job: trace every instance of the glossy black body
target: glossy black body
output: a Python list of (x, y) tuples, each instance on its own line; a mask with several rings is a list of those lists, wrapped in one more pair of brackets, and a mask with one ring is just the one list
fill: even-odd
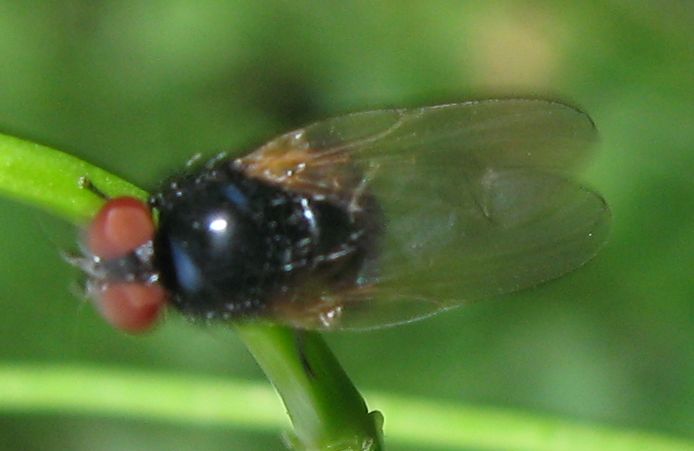
[(151, 197), (150, 202), (159, 214), (159, 226), (154, 239), (154, 258), (161, 282), (170, 294), (172, 304), (190, 317), (233, 319), (252, 316), (262, 316), (275, 302), (309, 302), (298, 295), (308, 281), (319, 290), (336, 291), (356, 286), (375, 257), (378, 227), (375, 201), (365, 202), (370, 207), (357, 212), (350, 212), (349, 204), (336, 198), (294, 192), (281, 185), (250, 177), (234, 165), (234, 160), (223, 160), (212, 165), (168, 181), (162, 190)]

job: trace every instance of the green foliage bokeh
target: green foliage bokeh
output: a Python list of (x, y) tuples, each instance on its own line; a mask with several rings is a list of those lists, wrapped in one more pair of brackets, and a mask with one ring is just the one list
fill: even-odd
[[(456, 401), (505, 406), (593, 422), (694, 436), (693, 287), (694, 224), (692, 168), (694, 164), (694, 107), (693, 6), (686, 2), (282, 2), (234, 2), (116, 2), (3, 2), (0, 6), (0, 130), (71, 152), (150, 189), (199, 151), (208, 156), (222, 150), (246, 151), (279, 133), (312, 121), (345, 112), (392, 106), (412, 106), (498, 96), (557, 97), (579, 105), (591, 114), (601, 131), (602, 147), (584, 176), (609, 202), (615, 218), (610, 242), (596, 260), (574, 274), (536, 290), (456, 310), (413, 325), (368, 333), (330, 335), (328, 339), (358, 387)], [(7, 362), (89, 363), (253, 379), (263, 377), (232, 332), (191, 326), (172, 313), (160, 329), (146, 337), (126, 337), (111, 330), (69, 290), (78, 275), (60, 260), (59, 251), (76, 247), (74, 230), (27, 207), (0, 199), (0, 307), (0, 360)], [(0, 415), (0, 449), (277, 449), (277, 435), (192, 426), (187, 428), (115, 420)]]

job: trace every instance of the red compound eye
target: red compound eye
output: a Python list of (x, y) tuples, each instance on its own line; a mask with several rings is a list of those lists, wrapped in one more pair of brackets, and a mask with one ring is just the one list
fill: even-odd
[[(118, 259), (126, 256), (154, 238), (155, 227), (150, 209), (143, 201), (130, 197), (122, 197), (108, 200), (95, 217), (87, 230), (86, 245), (91, 255), (105, 261)], [(115, 328), (132, 333), (142, 332), (152, 327), (156, 321), (167, 300), (166, 292), (160, 285), (141, 282), (122, 282), (123, 274), (115, 274), (112, 280), (107, 273), (105, 277), (101, 278), (89, 291), (100, 314)], [(133, 276), (137, 276), (138, 266), (130, 269)]]
[(121, 257), (131, 252), (141, 245), (152, 239), (155, 228), (150, 209), (143, 201), (130, 197), (121, 197), (108, 200), (93, 220), (87, 232), (87, 246), (92, 254), (103, 259), (109, 259)]
[(156, 284), (149, 285), (135, 282), (136, 283), (114, 283), (106, 286), (93, 296), (99, 313), (115, 328), (131, 333), (143, 332), (151, 328), (157, 320), (166, 300), (166, 295), (164, 289)]

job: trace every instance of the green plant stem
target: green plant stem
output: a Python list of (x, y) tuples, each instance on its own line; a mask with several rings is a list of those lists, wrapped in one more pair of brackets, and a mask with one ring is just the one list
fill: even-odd
[[(0, 365), (0, 414), (51, 413), (74, 414), (89, 418), (95, 415), (136, 420), (156, 421), (189, 427), (197, 425), (225, 427), (232, 426), (257, 431), (270, 432), (287, 425), (286, 417), (281, 414), (278, 400), (267, 385), (233, 379), (138, 371), (104, 367), (34, 364), (9, 364)], [(466, 405), (380, 393), (370, 393), (369, 397), (377, 407), (389, 411), (388, 438), (391, 442), (422, 450), (431, 448), (523, 451), (577, 451), (590, 450), (613, 451), (694, 451), (693, 441), (638, 431), (584, 424), (510, 410)]]
[[(329, 449), (357, 450), (361, 451), (381, 449), (380, 414), (369, 414), (364, 401), (322, 339), (318, 334), (302, 334), (286, 328), (254, 323), (237, 326), (239, 334), (281, 396), (294, 426), (294, 433), (289, 439), (289, 444), (297, 450), (306, 451)], [(0, 193), (57, 215), (71, 222), (80, 224), (95, 214), (101, 203), (100, 199), (92, 193), (80, 187), (80, 178), (86, 177), (101, 190), (111, 196), (127, 195), (145, 198), (146, 192), (103, 170), (60, 151), (5, 135), (0, 135)]]
[(0, 134), (0, 195), (23, 202), (56, 215), (70, 222), (82, 225), (85, 220), (92, 217), (103, 201), (89, 191), (80, 188), (80, 177), (86, 177), (93, 181), (104, 193), (114, 196), (123, 195), (145, 198), (147, 193), (131, 184), (99, 168), (68, 154), (37, 144), (21, 140), (17, 138)]
[(374, 450), (383, 449), (380, 442), (382, 418), (378, 412), (370, 414), (363, 399), (318, 333), (299, 332), (280, 326), (258, 327), (254, 324), (241, 324), (236, 326), (237, 332), (279, 393), (283, 393), (283, 399), (294, 427), (294, 436), (289, 439), (295, 448), (311, 450), (335, 449)]

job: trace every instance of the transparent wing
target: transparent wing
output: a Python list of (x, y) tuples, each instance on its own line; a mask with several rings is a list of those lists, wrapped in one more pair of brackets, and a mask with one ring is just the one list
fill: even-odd
[(474, 102), (408, 110), (387, 110), (354, 114), (324, 121), (278, 138), (248, 157), (245, 162), (267, 161), (267, 155), (287, 155), (298, 150), (304, 154), (302, 158), (286, 158), (279, 168), (256, 167), (256, 175), (293, 184), (294, 188), (332, 193), (344, 200), (366, 189), (375, 196), (384, 213), (384, 232), (375, 275), (364, 276), (362, 288), (342, 295), (339, 321), (326, 325), (308, 318), (301, 325), (308, 328), (369, 328), (411, 321), (457, 305), (531, 287), (571, 271), (592, 258), (606, 239), (610, 211), (600, 196), (567, 178), (568, 173), (587, 156), (597, 133), (588, 115), (557, 102), (518, 99)]
[(280, 142), (289, 138), (294, 140), (298, 134), (314, 150), (329, 152), (348, 152), (361, 155), (354, 158), (374, 158), (380, 161), (386, 158), (425, 157), (432, 163), (450, 164), (456, 161), (467, 164), (473, 163), (481, 167), (517, 167), (543, 169), (555, 172), (569, 170), (585, 159), (597, 137), (595, 126), (589, 116), (579, 110), (560, 103), (542, 100), (520, 99), (478, 101), (421, 108), (384, 110), (352, 114), (323, 121), (279, 138)]

